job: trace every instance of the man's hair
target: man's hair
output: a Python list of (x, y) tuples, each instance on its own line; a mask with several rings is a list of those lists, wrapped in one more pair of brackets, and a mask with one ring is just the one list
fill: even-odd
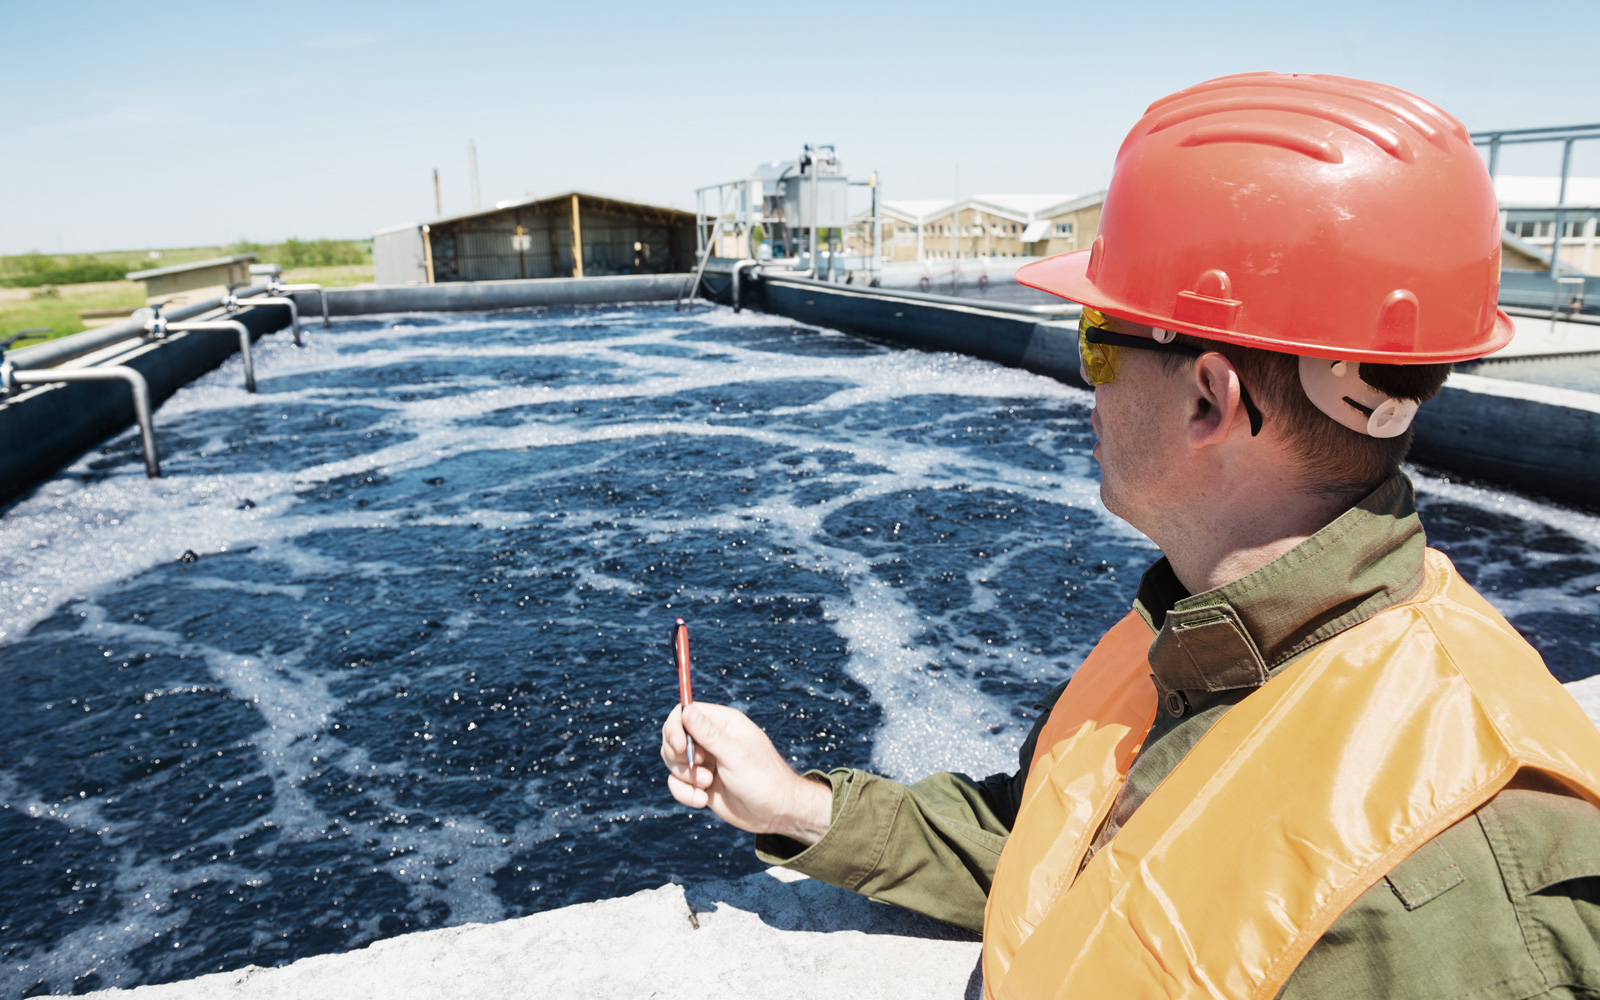
[[(1398, 470), (1409, 449), (1414, 434), (1411, 427), (1397, 437), (1380, 439), (1360, 434), (1334, 421), (1309, 401), (1300, 382), (1298, 356), (1182, 335), (1176, 341), (1203, 351), (1216, 351), (1231, 361), (1253, 402), (1262, 411), (1264, 427), (1277, 426), (1300, 462), (1302, 480), (1309, 492), (1354, 503)], [(1362, 363), (1359, 370), (1361, 379), (1391, 397), (1425, 402), (1438, 393), (1453, 367), (1448, 364), (1394, 365)], [(1164, 353), (1157, 356), (1169, 372), (1193, 361), (1179, 354)]]

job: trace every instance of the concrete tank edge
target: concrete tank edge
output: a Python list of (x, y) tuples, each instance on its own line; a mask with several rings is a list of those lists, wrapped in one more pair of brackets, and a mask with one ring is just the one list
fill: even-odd
[(88, 994), (110, 1000), (189, 1000), (195, 998), (350, 1000), (469, 995), (485, 1000), (509, 1000), (535, 994), (578, 998), (748, 996), (782, 1000), (828, 996), (976, 996), (980, 987), (977, 934), (774, 868), (737, 879), (687, 886), (674, 884), (495, 922), (434, 929), (379, 940), (353, 951), (312, 956), (274, 969), (252, 966), (176, 982)]

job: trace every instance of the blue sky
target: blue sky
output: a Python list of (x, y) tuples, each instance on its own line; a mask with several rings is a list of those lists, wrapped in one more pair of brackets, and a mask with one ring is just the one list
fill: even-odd
[[(8, 83), (0, 111), (0, 253), (80, 251), (357, 235), (432, 215), (431, 169), (439, 168), (446, 214), (469, 209), (466, 143), (476, 141), (484, 202), (574, 189), (692, 208), (694, 187), (744, 175), (758, 161), (792, 156), (804, 142), (833, 142), (852, 175), (878, 169), (888, 198), (935, 198), (984, 192), (1084, 193), (1105, 186), (1116, 146), (1149, 101), (1211, 76), (1258, 69), (1334, 73), (1391, 82), (1436, 102), (1475, 129), (1600, 122), (1600, 70), (1589, 45), (1600, 25), (1596, 0), (1555, 3), (1225, 3), (750, 3), (435, 3), (115, 4), (0, 1), (0, 50)], [(1501, 168), (1510, 173), (1555, 173), (1555, 146), (1510, 153)], [(1600, 175), (1600, 141), (1579, 147), (1578, 172)]]

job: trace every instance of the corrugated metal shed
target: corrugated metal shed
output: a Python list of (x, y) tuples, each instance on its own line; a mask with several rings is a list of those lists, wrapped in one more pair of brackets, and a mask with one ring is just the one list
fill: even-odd
[[(695, 262), (695, 218), (694, 213), (574, 192), (557, 196), (499, 205), (493, 209), (437, 220), (419, 227), (422, 245), (424, 279), (433, 282), (677, 272), (690, 270)], [(400, 243), (389, 230), (387, 242)], [(582, 266), (574, 267), (575, 249)]]
[(403, 284), (419, 284), (427, 282), (426, 264), (422, 238), (422, 224), (414, 223), (390, 228), (375, 232), (372, 239), (375, 283), (380, 285)]

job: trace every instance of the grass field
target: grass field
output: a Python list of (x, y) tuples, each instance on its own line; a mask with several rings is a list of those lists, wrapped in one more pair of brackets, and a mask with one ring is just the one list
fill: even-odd
[(374, 267), (370, 263), (361, 265), (350, 265), (323, 267), (287, 268), (282, 273), (282, 280), (286, 283), (318, 283), (328, 288), (347, 287), (362, 283), (371, 283), (374, 279)]
[[(79, 310), (114, 308), (135, 308), (145, 304), (144, 286), (140, 283), (121, 281), (56, 286), (53, 297), (37, 288), (0, 288), (0, 341), (24, 329), (47, 327), (50, 332), (17, 341), (13, 348), (81, 331), (86, 328), (78, 315)], [(373, 280), (373, 267), (369, 264), (285, 269), (283, 279), (290, 283), (318, 283), (330, 288), (345, 287)], [(172, 261), (172, 253), (195, 253), (189, 260), (199, 260), (221, 255), (226, 249), (213, 247), (169, 252), (153, 265), (162, 266)], [(111, 259), (112, 254), (100, 254), (99, 259)], [(140, 251), (127, 251), (130, 255), (144, 253)], [(315, 305), (307, 311), (315, 312)]]
[(49, 327), (50, 333), (31, 336), (14, 344), (13, 348), (80, 331), (86, 328), (77, 315), (79, 310), (106, 308), (135, 308), (145, 303), (144, 285), (125, 281), (62, 286), (58, 288), (56, 296), (40, 295), (38, 289), (4, 289), (0, 301), (0, 341), (23, 329)]

